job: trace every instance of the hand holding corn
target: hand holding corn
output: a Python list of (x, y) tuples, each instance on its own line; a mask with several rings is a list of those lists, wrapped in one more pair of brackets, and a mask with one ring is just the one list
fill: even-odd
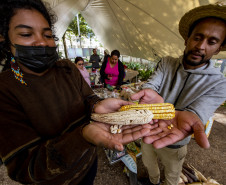
[[(159, 120), (158, 123), (158, 127), (150, 131), (150, 132), (149, 136), (144, 137), (143, 140), (145, 143), (149, 144), (153, 143), (154, 148), (161, 148), (171, 144), (173, 144), (177, 142), (194, 133), (195, 139), (198, 144), (202, 147), (204, 148), (208, 148), (210, 146), (206, 134), (205, 136), (204, 128), (203, 124), (197, 115), (191, 112), (185, 111), (176, 111), (175, 116), (172, 120)], [(131, 97), (132, 100), (139, 100), (140, 103), (146, 104), (155, 103), (159, 103), (163, 102), (163, 99), (158, 93), (151, 89), (144, 89), (133, 95)], [(169, 129), (168, 126), (172, 124), (173, 125), (173, 129)]]
[(96, 121), (102, 122), (115, 125), (111, 127), (111, 133), (120, 133), (121, 131), (119, 127), (116, 125), (134, 125), (145, 124), (149, 123), (154, 119), (172, 119), (175, 115), (175, 110), (173, 105), (168, 103), (161, 103), (159, 104), (143, 104), (125, 105), (121, 107), (119, 112), (110, 113), (102, 114), (97, 114), (95, 113), (91, 115), (91, 119), (95, 120)]
[[(209, 148), (209, 144), (206, 134), (205, 136), (204, 128), (203, 124), (197, 115), (191, 112), (185, 111), (175, 111), (175, 117), (170, 120), (159, 120), (157, 124), (151, 125), (149, 124), (145, 124), (146, 127), (139, 125), (135, 127), (133, 126), (129, 127), (128, 130), (124, 130), (122, 134), (113, 134), (113, 135), (109, 133), (110, 125), (95, 122), (86, 126), (83, 130), (86, 132), (87, 128), (92, 128), (93, 135), (88, 132), (84, 133), (88, 133), (83, 136), (87, 139), (86, 140), (94, 144), (104, 146), (108, 148), (114, 148), (119, 150), (123, 150), (123, 144), (128, 143), (137, 139), (143, 137), (143, 141), (148, 144), (154, 143), (153, 144), (155, 148), (161, 148), (166, 146), (177, 142), (194, 133), (196, 141), (201, 147), (205, 148)], [(97, 113), (105, 113), (114, 112), (118, 110), (122, 106), (131, 104), (131, 103), (118, 99), (109, 98), (100, 102), (98, 106), (96, 106), (95, 111)], [(101, 126), (101, 131), (95, 132), (96, 128), (99, 123)], [(168, 126), (173, 124), (173, 129), (168, 129)], [(144, 103), (145, 98), (142, 96), (142, 102)], [(102, 127), (108, 128), (104, 130)], [(130, 132), (130, 128), (134, 129)], [(156, 125), (159, 127), (154, 128)]]
[[(127, 126), (122, 128), (123, 132), (119, 134), (112, 134), (109, 132), (110, 128), (110, 125), (108, 124), (97, 122), (91, 122), (91, 123), (85, 126), (82, 130), (82, 134), (85, 139), (89, 142), (95, 145), (102, 146), (106, 148), (119, 150), (122, 151), (123, 149), (123, 145), (124, 145), (136, 140), (145, 136), (150, 132), (150, 130), (156, 127), (156, 125), (152, 125), (148, 124), (147, 125)], [(129, 102), (118, 99), (113, 98), (109, 98), (99, 102), (95, 105), (94, 110), (97, 113), (105, 113), (114, 112), (118, 110), (122, 106), (132, 104)]]

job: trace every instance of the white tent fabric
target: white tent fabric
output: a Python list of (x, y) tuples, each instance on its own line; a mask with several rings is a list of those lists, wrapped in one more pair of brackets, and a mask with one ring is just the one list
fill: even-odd
[[(44, 0), (50, 3), (58, 17), (58, 21), (56, 24), (56, 33), (59, 38), (61, 38), (70, 22), (78, 12), (80, 12), (103, 45), (110, 51), (117, 48), (122, 54), (150, 60), (156, 61), (161, 57), (169, 55), (175, 57), (177, 57), (183, 54), (184, 46), (184, 41), (180, 35), (178, 29), (178, 24), (181, 17), (189, 10), (200, 5), (218, 2), (215, 0)], [(226, 52), (222, 52), (214, 58), (226, 58)]]

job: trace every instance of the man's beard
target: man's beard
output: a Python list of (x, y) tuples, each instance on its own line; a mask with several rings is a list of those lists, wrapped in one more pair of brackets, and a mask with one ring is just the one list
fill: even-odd
[(202, 64), (208, 64), (209, 62), (209, 60), (204, 60), (205, 56), (206, 55), (201, 55), (201, 59), (202, 58), (200, 62), (196, 62), (191, 60), (188, 60), (189, 53), (190, 54), (192, 54), (192, 51), (188, 51), (186, 54), (184, 51), (184, 59), (183, 59), (186, 64), (192, 66), (198, 66)]

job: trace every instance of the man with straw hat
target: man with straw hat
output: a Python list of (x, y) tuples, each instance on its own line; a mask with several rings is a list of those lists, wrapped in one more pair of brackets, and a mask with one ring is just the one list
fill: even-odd
[(187, 145), (190, 140), (190, 135), (194, 133), (196, 141), (202, 148), (209, 148), (209, 143), (204, 131), (204, 125), (214, 112), (226, 98), (226, 81), (219, 69), (214, 67), (210, 60), (213, 55), (217, 55), (221, 50), (225, 50), (226, 22), (226, 3), (219, 3), (217, 4), (211, 4), (195, 8), (186, 13), (181, 19), (179, 25), (179, 31), (185, 42), (185, 48), (183, 56), (178, 58), (166, 57), (159, 62), (156, 70), (147, 83), (143, 85), (143, 90), (131, 96), (132, 100), (140, 99), (140, 103), (153, 103), (166, 102), (174, 104), (176, 110), (176, 114), (175, 118), (169, 121), (163, 120), (158, 121), (159, 126), (156, 130), (157, 135), (153, 136), (148, 136), (143, 139), (142, 148), (142, 158), (144, 165), (148, 168), (149, 177), (148, 181), (142, 183), (145, 184), (160, 184), (160, 174), (158, 166), (157, 158), (159, 158), (164, 167), (165, 179), (163, 185), (178, 185), (183, 163), (187, 152)]

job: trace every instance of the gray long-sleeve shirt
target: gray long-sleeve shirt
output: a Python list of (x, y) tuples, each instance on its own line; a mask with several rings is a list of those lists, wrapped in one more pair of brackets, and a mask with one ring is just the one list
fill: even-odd
[[(147, 88), (151, 88), (157, 92), (163, 97), (165, 102), (174, 104), (175, 108), (179, 110), (183, 110), (190, 111), (198, 115), (201, 120), (205, 124), (215, 111), (226, 98), (226, 80), (220, 72), (219, 68), (215, 68), (212, 64), (204, 66), (194, 70), (185, 70), (183, 66), (182, 61), (183, 57), (181, 56), (180, 58), (164, 57), (158, 64), (157, 70), (155, 72), (151, 77), (146, 84), (143, 85), (143, 89)], [(190, 137), (189, 137), (175, 144), (180, 145), (185, 145), (190, 141)]]

